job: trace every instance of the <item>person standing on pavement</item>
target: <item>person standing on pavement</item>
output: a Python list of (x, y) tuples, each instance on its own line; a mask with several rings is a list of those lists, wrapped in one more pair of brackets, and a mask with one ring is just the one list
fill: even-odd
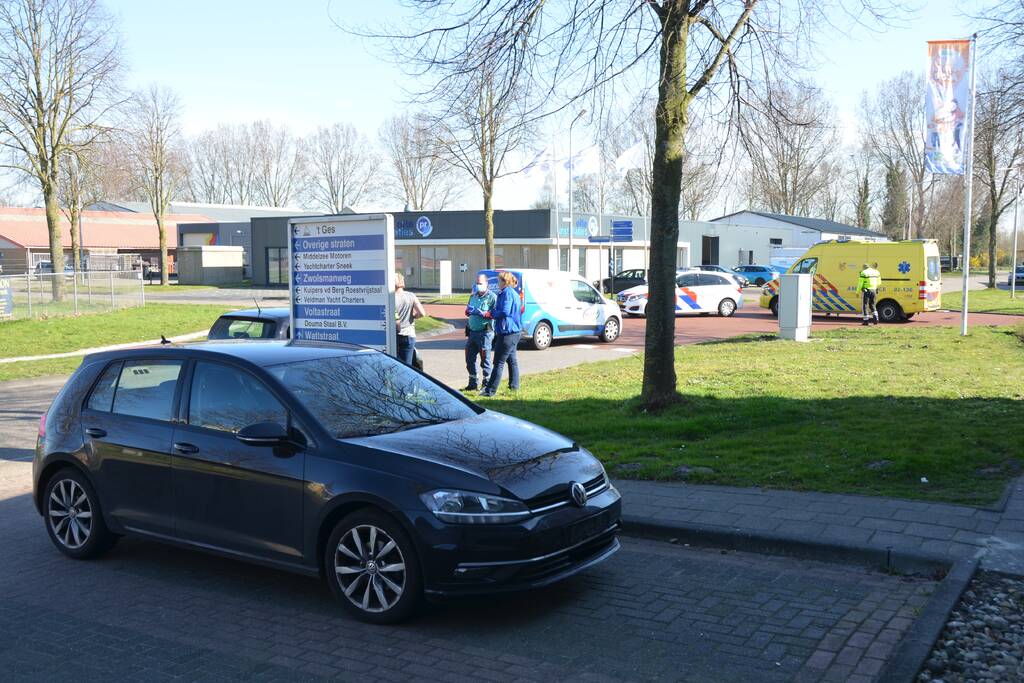
[(487, 275), (480, 274), (466, 309), (467, 321), (467, 337), (465, 351), (466, 365), (470, 381), (464, 391), (473, 391), (479, 388), (477, 377), (477, 361), (479, 360), (482, 384), (486, 384), (491, 373), (491, 353), (494, 336), (493, 321), (484, 316), (495, 308), (497, 296), (489, 290)]
[(868, 263), (864, 263), (863, 267), (858, 276), (857, 292), (862, 293), (862, 310), (863, 320), (862, 325), (867, 326), (873, 323), (878, 324), (878, 315), (876, 307), (876, 293), (881, 281), (881, 276), (879, 271), (874, 268)]
[(413, 366), (416, 336), (415, 320), (426, 315), (425, 310), (415, 294), (405, 290), (405, 283), (404, 276), (400, 273), (395, 273), (395, 310), (397, 337), (397, 358), (407, 365)]
[(485, 313), (483, 317), (493, 319), (495, 327), (494, 358), (491, 373), (480, 394), (482, 396), (494, 396), (501, 381), (505, 363), (509, 363), (509, 386), (512, 391), (519, 390), (519, 371), (516, 350), (522, 334), (522, 302), (515, 288), (518, 284), (517, 278), (511, 272), (501, 271), (498, 276), (499, 293), (493, 310)]

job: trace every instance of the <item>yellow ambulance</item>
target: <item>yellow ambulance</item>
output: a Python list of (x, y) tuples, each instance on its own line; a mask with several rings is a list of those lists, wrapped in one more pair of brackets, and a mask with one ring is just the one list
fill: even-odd
[[(911, 318), (915, 313), (939, 309), (941, 301), (941, 283), (939, 250), (935, 240), (911, 240), (883, 242), (840, 239), (820, 242), (814, 245), (789, 268), (787, 273), (807, 273), (813, 276), (812, 308), (815, 313), (861, 315), (861, 297), (857, 291), (858, 274), (867, 262), (881, 272), (881, 283), (877, 291), (877, 312), (882, 322), (897, 322)], [(759, 304), (778, 316), (779, 280), (773, 280), (764, 285)]]

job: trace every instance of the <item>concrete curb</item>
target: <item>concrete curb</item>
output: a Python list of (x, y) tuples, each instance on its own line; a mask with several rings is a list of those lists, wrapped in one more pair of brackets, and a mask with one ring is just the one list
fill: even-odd
[(854, 544), (814, 541), (779, 533), (733, 529), (658, 520), (625, 514), (623, 518), (623, 534), (665, 540), (701, 547), (710, 547), (815, 560), (834, 563), (852, 564), (882, 571), (938, 577), (944, 575), (922, 612), (914, 621), (883, 669), (878, 680), (888, 683), (911, 683), (926, 662), (953, 609), (977, 570), (979, 559), (972, 557), (954, 559), (942, 556)]
[(457, 328), (451, 324), (446, 324), (445, 326), (421, 333), (417, 332), (416, 339), (424, 339), (441, 336), (455, 332)]
[(977, 571), (978, 561), (974, 558), (964, 558), (957, 561), (932, 595), (919, 617), (913, 622), (894, 653), (880, 673), (878, 679), (879, 683), (902, 683), (914, 681), (932, 651), (948, 620), (950, 615)]
[[(131, 348), (139, 346), (156, 345), (161, 343), (161, 339), (145, 340), (84, 349), (68, 352), (35, 356), (28, 356), (9, 358), (0, 358), (0, 363), (28, 362), (75, 357), (107, 351)], [(167, 338), (172, 342), (186, 342), (202, 338), (209, 334), (209, 329)]]
[(643, 517), (624, 514), (623, 519), (624, 533), (663, 540), (674, 540), (694, 546), (722, 548), (740, 551), (794, 557), (836, 563), (852, 564), (881, 571), (932, 576), (948, 571), (952, 563), (951, 559), (942, 556), (904, 551), (897, 549), (845, 543), (816, 541), (779, 533), (747, 530), (736, 528), (727, 530), (698, 524), (663, 522)]

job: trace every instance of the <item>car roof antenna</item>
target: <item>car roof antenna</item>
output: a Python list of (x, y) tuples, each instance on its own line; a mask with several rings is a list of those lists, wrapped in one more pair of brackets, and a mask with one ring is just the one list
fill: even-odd
[(254, 295), (253, 300), (254, 298), (254, 303), (257, 309), (258, 313), (258, 315), (262, 316), (262, 313), (261, 308), (256, 297)]
[(172, 342), (166, 338), (163, 334), (161, 334), (160, 343), (162, 345), (171, 344), (174, 342)]

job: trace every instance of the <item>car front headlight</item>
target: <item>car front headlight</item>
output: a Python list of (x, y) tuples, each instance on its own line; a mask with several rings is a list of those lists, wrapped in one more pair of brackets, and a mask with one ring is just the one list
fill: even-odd
[(629, 302), (633, 301), (637, 301), (645, 297), (645, 295), (641, 294), (632, 294), (627, 297), (626, 301)]
[(528, 518), (531, 514), (528, 508), (520, 501), (490, 495), (454, 490), (437, 490), (421, 494), (421, 498), (426, 506), (442, 521), (451, 523), (472, 524), (490, 524), (515, 522)]

